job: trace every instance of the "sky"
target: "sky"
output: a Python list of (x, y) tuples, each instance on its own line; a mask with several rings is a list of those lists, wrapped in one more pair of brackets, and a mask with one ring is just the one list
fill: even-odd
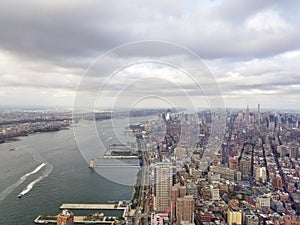
[(115, 107), (159, 107), (164, 106), (203, 107), (223, 107), (246, 108), (247, 105), (254, 110), (260, 102), (261, 108), (286, 109), (300, 109), (300, 1), (258, 0), (247, 1), (233, 0), (204, 0), (200, 1), (174, 0), (131, 1), (101, 0), (51, 0), (46, 1), (32, 0), (3, 0), (0, 9), (0, 107), (9, 107), (33, 106), (42, 107), (80, 107), (101, 109)]

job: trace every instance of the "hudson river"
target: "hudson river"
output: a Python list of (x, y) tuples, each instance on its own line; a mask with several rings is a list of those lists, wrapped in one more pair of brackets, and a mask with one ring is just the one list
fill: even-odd
[[(122, 174), (122, 178), (133, 186), (138, 168), (117, 168), (103, 169), (105, 175), (108, 179), (88, 168), (88, 163), (84, 160), (75, 140), (73, 129), (55, 132), (34, 134), (26, 137), (22, 137), (20, 141), (5, 143), (0, 145), (0, 225), (30, 225), (35, 223), (33, 221), (39, 214), (56, 215), (60, 212), (59, 208), (62, 203), (107, 203), (107, 201), (120, 200), (127, 200), (131, 199), (133, 188), (132, 186), (118, 183), (118, 173)], [(100, 147), (96, 144), (94, 132), (96, 125), (92, 122), (85, 122), (75, 126), (76, 135), (81, 144), (81, 150), (84, 151), (97, 148), (101, 148), (100, 151), (104, 152), (106, 148)], [(105, 145), (118, 143), (110, 127), (110, 120), (97, 122), (98, 134)], [(116, 130), (119, 130), (119, 137), (125, 141), (134, 142), (135, 139), (124, 133), (125, 125), (123, 119), (115, 120)], [(103, 211), (107, 215), (120, 214), (120, 212), (113, 210)], [(75, 211), (74, 214), (85, 214), (90, 212), (84, 211)], [(142, 121), (142, 118), (134, 118), (135, 122)], [(21, 193), (24, 194), (21, 198), (16, 197)], [(113, 178), (114, 182), (109, 178), (111, 174)]]

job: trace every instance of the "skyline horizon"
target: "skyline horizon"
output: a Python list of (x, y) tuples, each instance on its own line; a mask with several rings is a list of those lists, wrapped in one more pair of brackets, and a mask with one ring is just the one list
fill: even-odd
[[(67, 106), (55, 106), (33, 105), (34, 106), (26, 105), (20, 106), (12, 105), (9, 106), (5, 105), (0, 105), (0, 110), (30, 110), (34, 111), (43, 110), (59, 110), (74, 111), (95, 112), (93, 111), (102, 112), (111, 112), (115, 111), (110, 109), (112, 108), (106, 107), (108, 108), (97, 108), (93, 109), (83, 108), (74, 110), (74, 108)], [(260, 108), (260, 112), (273, 112), (271, 111), (280, 112), (295, 113), (299, 112), (300, 114), (300, 108), (272, 108), (266, 107), (264, 108)], [(135, 111), (146, 110), (157, 110), (170, 109), (170, 107), (152, 107), (148, 106), (150, 107), (141, 107), (133, 109), (132, 111), (137, 110)], [(231, 110), (246, 111), (247, 105), (244, 107), (225, 107), (225, 110)], [(118, 112), (127, 111), (132, 108), (120, 107), (119, 108), (115, 108), (117, 113)], [(249, 107), (250, 112), (256, 112), (258, 111), (257, 104), (255, 108), (253, 105), (248, 105)], [(194, 108), (198, 111), (201, 111), (210, 110), (210, 108), (206, 107), (198, 107)], [(184, 108), (180, 108), (180, 110), (185, 111), (190, 109)]]
[[(238, 108), (244, 105), (256, 105), (258, 101), (266, 108), (298, 109), (300, 96), (299, 90), (300, 86), (300, 19), (300, 1), (261, 1), (241, 2), (237, 0), (177, 1), (176, 5), (161, 1), (141, 2), (134, 0), (129, 3), (91, 0), (48, 2), (39, 3), (34, 0), (17, 1), (6, 1), (0, 9), (0, 26), (2, 33), (0, 40), (0, 105), (5, 106), (72, 107), (79, 93), (85, 100), (82, 104), (86, 107), (100, 104), (103, 108), (115, 103), (118, 107), (142, 105), (148, 106), (152, 100), (153, 105), (164, 102), (170, 105), (192, 105), (196, 107), (207, 106), (216, 98), (224, 107)], [(157, 96), (155, 100), (148, 96)]]

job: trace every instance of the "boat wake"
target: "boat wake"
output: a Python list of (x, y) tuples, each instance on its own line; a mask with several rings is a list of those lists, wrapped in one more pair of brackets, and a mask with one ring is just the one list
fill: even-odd
[(34, 185), (44, 178), (48, 176), (52, 171), (53, 170), (53, 166), (51, 164), (44, 162), (41, 164), (32, 171), (24, 175), (15, 183), (7, 187), (4, 191), (0, 193), (0, 202), (4, 200), (9, 195), (13, 192), (13, 190), (26, 181), (28, 177), (37, 173), (44, 167), (46, 166), (46, 168), (42, 175), (37, 179), (29, 184), (26, 188), (26, 189), (21, 192), (18, 196), (19, 197), (20, 195), (20, 197), (27, 193), (32, 189)]
[(47, 163), (43, 163), (40, 165), (32, 171), (26, 174), (19, 179), (22, 180), (26, 180), (28, 176), (29, 177), (31, 175), (35, 174), (41, 170), (46, 164)]
[(53, 166), (51, 164), (47, 163), (48, 164), (44, 163), (39, 166), (43, 166), (41, 168), (45, 166), (46, 164), (46, 168), (42, 175), (38, 178), (29, 184), (27, 186), (18, 196), (20, 198), (25, 195), (33, 189), (34, 185), (41, 181), (42, 180), (46, 177), (52, 172), (53, 168)]

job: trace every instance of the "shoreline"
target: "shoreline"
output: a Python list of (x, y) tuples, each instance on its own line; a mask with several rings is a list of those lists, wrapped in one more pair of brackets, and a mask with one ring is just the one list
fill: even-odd
[(41, 133), (47, 133), (56, 132), (64, 130), (68, 130), (70, 129), (70, 125), (66, 126), (65, 126), (58, 129), (48, 130), (40, 130), (29, 133), (18, 135), (13, 137), (5, 138), (0, 140), (0, 144), (11, 143), (18, 141), (22, 141), (21, 140), (22, 137), (26, 137), (30, 135), (33, 135)]

